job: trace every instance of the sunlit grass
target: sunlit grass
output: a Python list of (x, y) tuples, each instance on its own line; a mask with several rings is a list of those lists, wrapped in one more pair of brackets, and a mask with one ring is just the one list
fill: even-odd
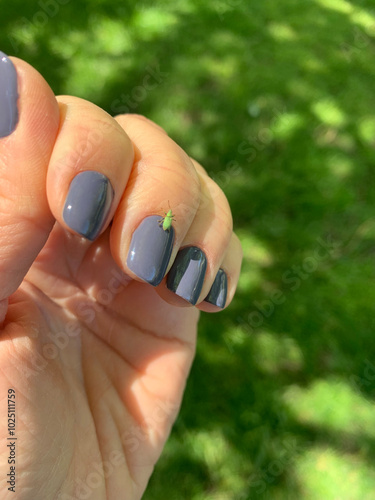
[(312, 109), (314, 113), (319, 120), (326, 125), (334, 127), (340, 127), (346, 124), (346, 118), (344, 113), (334, 101), (330, 98), (331, 99), (324, 99), (320, 101), (313, 103)]
[(338, 12), (348, 14), (352, 12), (354, 8), (352, 3), (350, 1), (344, 0), (315, 0), (321, 5), (325, 8), (334, 10)]
[[(296, 474), (301, 484), (303, 484), (303, 498), (307, 498), (310, 500), (321, 500), (354, 499), (372, 500), (374, 498), (375, 484), (375, 476), (373, 468), (368, 465), (365, 461), (358, 459), (350, 453), (339, 453), (329, 448), (319, 447), (312, 447), (312, 450), (306, 451), (296, 464)], [(339, 482), (336, 478), (340, 478)]]
[(256, 353), (256, 358), (260, 371), (269, 374), (277, 375), (281, 370), (292, 371), (298, 371), (303, 369), (303, 354), (298, 344), (294, 339), (285, 335), (276, 335), (266, 331), (261, 331), (256, 334), (254, 341), (254, 349)]
[(367, 399), (361, 392), (362, 386), (366, 388), (375, 378), (375, 366), (368, 362), (364, 369), (362, 376), (348, 376), (347, 380), (316, 380), (311, 387), (303, 388), (296, 386), (288, 388), (284, 394), (284, 398), (290, 411), (294, 414), (297, 421), (325, 430), (343, 433), (343, 441), (346, 435), (371, 439), (375, 439), (375, 404)]

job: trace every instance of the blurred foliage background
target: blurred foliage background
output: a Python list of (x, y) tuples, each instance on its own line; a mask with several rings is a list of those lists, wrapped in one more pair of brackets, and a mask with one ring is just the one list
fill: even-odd
[(91, 100), (112, 114), (129, 111), (143, 114), (161, 124), (178, 143), (205, 166), (228, 196), (233, 210), (235, 228), (242, 240), (245, 259), (237, 296), (229, 309), (218, 315), (202, 315), (197, 353), (180, 415), (144, 499), (243, 500), (255, 498), (313, 500), (375, 500), (375, 340), (375, 274), (374, 267), (375, 210), (374, 169), (375, 116), (375, 12), (372, 0), (269, 0), (253, 2), (242, 0), (170, 0), (150, 1), (78, 0), (2, 1), (0, 50), (27, 60), (42, 73), (56, 94), (72, 94)]

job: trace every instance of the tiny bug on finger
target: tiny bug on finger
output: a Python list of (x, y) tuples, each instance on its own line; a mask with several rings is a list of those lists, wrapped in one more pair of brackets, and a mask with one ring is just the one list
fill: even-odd
[(169, 232), (172, 225), (172, 221), (175, 221), (174, 216), (173, 212), (172, 214), (172, 209), (168, 209), (170, 210), (166, 213), (165, 212), (165, 217), (161, 219), (158, 222), (160, 227), (161, 225), (163, 229), (163, 230)]

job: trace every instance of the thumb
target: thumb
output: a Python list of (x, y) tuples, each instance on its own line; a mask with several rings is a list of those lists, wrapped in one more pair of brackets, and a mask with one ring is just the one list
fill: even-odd
[(31, 265), (44, 245), (53, 226), (54, 220), (49, 208), (46, 195), (46, 181), (47, 167), (59, 126), (59, 110), (57, 102), (51, 89), (39, 73), (24, 61), (16, 58), (10, 58), (0, 51), (0, 322), (4, 319), (9, 296), (16, 291)]

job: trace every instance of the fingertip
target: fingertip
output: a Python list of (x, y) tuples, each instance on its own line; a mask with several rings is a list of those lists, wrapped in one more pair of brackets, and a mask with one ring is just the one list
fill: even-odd
[(17, 104), (18, 98), (17, 71), (12, 61), (4, 52), (0, 51), (0, 107), (1, 111), (0, 118), (0, 139), (9, 136), (14, 130), (18, 122), (18, 106)]
[[(53, 142), (56, 136), (60, 119), (58, 103), (52, 90), (41, 74), (33, 67), (25, 61), (16, 57), (7, 57), (12, 63), (16, 73), (16, 79), (13, 83), (17, 86), (17, 110), (14, 111), (17, 116), (17, 122), (12, 135), (17, 137), (13, 140), (20, 140), (22, 134), (22, 139), (38, 144), (38, 153), (44, 149), (44, 144), (48, 146), (49, 153), (53, 146)], [(10, 82), (8, 79), (8, 93), (9, 91)], [(16, 90), (11, 90), (14, 96)]]
[(146, 282), (155, 287), (159, 285), (163, 279), (170, 261), (175, 239), (175, 232), (173, 226), (168, 230), (164, 230), (160, 223), (160, 216), (156, 215), (145, 217), (133, 232), (128, 251), (126, 261), (127, 268), (137, 279)]

